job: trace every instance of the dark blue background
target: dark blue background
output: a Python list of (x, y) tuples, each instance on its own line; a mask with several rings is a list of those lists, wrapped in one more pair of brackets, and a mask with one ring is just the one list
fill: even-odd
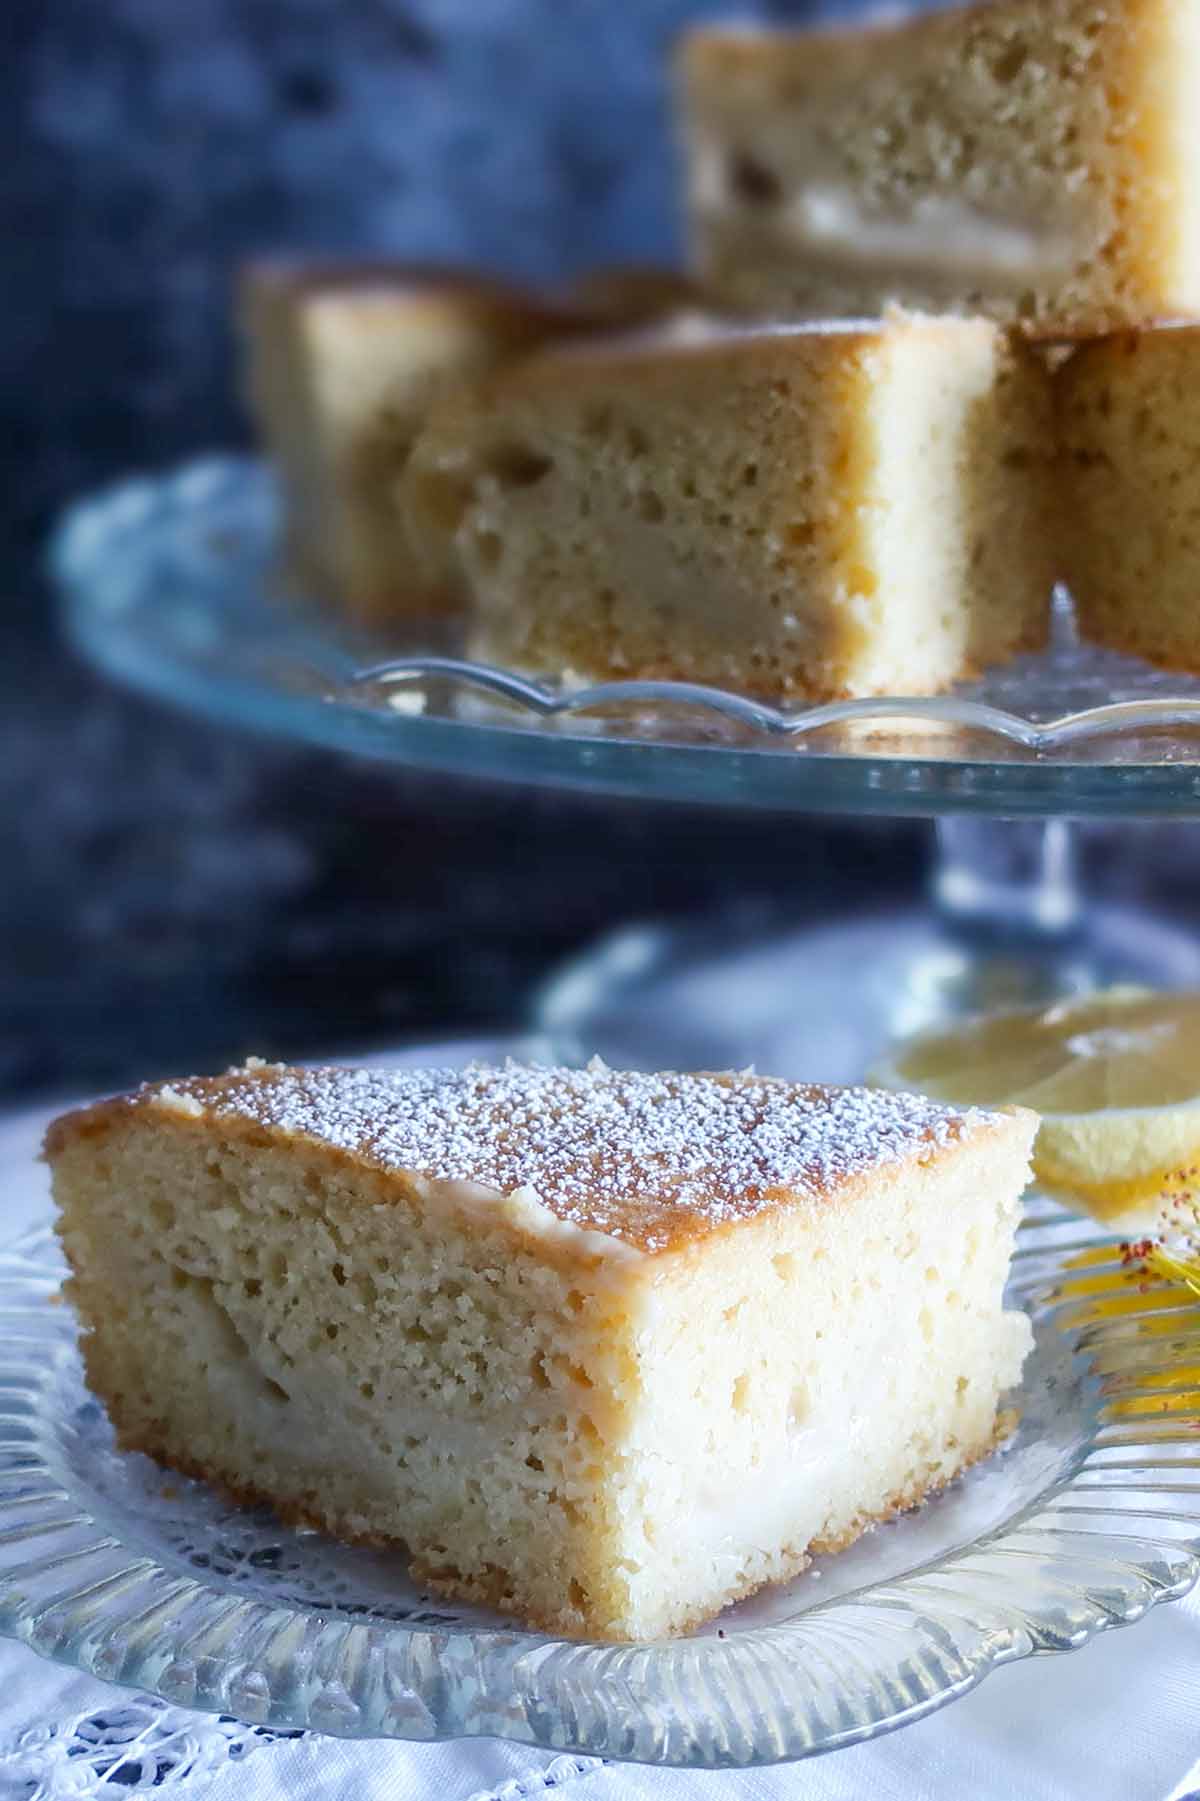
[[(66, 498), (128, 470), (240, 439), (228, 321), (229, 273), (247, 252), (287, 246), (476, 262), (545, 280), (605, 259), (664, 259), (680, 252), (664, 74), (669, 43), (684, 21), (728, 13), (728, 5), (666, 0), (7, 0), (0, 102), (4, 277), (0, 302), (0, 373), (5, 475), (0, 516), (6, 582), (0, 636), (0, 1094), (110, 1083), (256, 1051), (283, 1053), (511, 1018), (530, 979), (597, 930), (622, 918), (761, 900), (803, 911), (903, 897), (920, 878), (920, 828), (841, 826), (595, 802), (440, 782), (264, 744), (169, 715), (105, 688), (57, 645), (37, 561), (48, 522)], [(809, 7), (758, 4), (746, 16), (803, 18)]]

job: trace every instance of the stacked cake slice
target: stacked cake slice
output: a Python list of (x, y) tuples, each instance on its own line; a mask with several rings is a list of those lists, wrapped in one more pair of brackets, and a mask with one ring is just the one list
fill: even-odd
[(1195, 0), (995, 0), (856, 30), (765, 32), (732, 28), (694, 33), (681, 48), (679, 88), (688, 151), (690, 220), (698, 271), (721, 304), (788, 318), (875, 309), (886, 303), (983, 313), (1047, 340), (1057, 340), (1055, 399), (1056, 576), (1071, 585), (1085, 635), (1177, 668), (1200, 670), (1200, 478), (1193, 392), (1200, 384), (1200, 326), (1174, 331), (1173, 321), (1200, 315), (1200, 165), (1195, 112), (1200, 83), (1200, 7)]
[(403, 486), (413, 542), (435, 569), (457, 564), (472, 596), (470, 649), (483, 660), (596, 680), (630, 674), (704, 682), (753, 693), (807, 697), (936, 692), (964, 674), (1043, 642), (1054, 575), (1049, 379), (1040, 360), (985, 321), (908, 319), (877, 325), (693, 330), (674, 342), (659, 334), (555, 350), (446, 400), (416, 445)]
[(865, 29), (794, 32), (727, 29), (695, 32), (684, 44), (678, 73), (689, 157), (689, 205), (698, 267), (716, 295), (726, 303), (784, 316), (873, 311), (886, 299), (921, 308), (981, 312), (1048, 331), (1097, 331), (1200, 307), (1200, 182), (1196, 167), (1195, 97), (1200, 88), (1200, 10), (1193, 0), (994, 0), (989, 4), (929, 11)]
[(255, 263), (242, 283), (242, 326), (249, 353), (249, 398), (282, 482), (286, 502), (288, 577), (304, 593), (334, 595), (350, 616), (366, 624), (439, 613), (457, 604), (454, 584), (444, 569), (418, 571), (410, 555), (395, 490), (415, 439), (439, 389), (579, 328), (580, 321), (565, 307), (492, 280), (378, 264), (331, 264), (301, 260)]
[[(1200, 632), (1184, 599), (1200, 577), (1200, 473), (1189, 442), (1189, 398), (1200, 328), (1167, 334), (1161, 321), (1200, 312), (1200, 172), (1191, 113), (1200, 74), (1200, 0), (994, 0), (870, 26), (816, 30), (700, 29), (684, 36), (677, 61), (694, 271), (596, 270), (558, 295), (521, 294), (473, 279), (419, 279), (406, 270), (259, 272), (248, 284), (252, 393), (286, 486), (292, 563), (306, 586), (379, 628), (432, 613), (464, 622), (467, 648), (481, 658), (561, 680), (680, 676), (778, 700), (934, 693), (1044, 640), (1055, 580), (1071, 579), (1087, 633), (1172, 663), (1200, 667)], [(1166, 561), (1172, 576), (1147, 584), (1146, 569)]]

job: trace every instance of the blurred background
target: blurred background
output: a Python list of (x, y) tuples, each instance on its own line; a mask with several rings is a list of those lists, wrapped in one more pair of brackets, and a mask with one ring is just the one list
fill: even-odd
[[(907, 900), (921, 891), (930, 835), (921, 824), (823, 821), (596, 800), (438, 778), (286, 747), (165, 711), (105, 685), (59, 642), (41, 564), (46, 534), (63, 503), (135, 469), (162, 468), (200, 449), (245, 444), (229, 315), (230, 274), (247, 254), (279, 248), (384, 253), (552, 280), (600, 262), (680, 258), (664, 80), (668, 45), (683, 24), (734, 9), (689, 0), (10, 0), (3, 101), (6, 280), (0, 341), (7, 472), (0, 522), (8, 585), (0, 635), (0, 1099), (92, 1089), (257, 1053), (304, 1055), (515, 1023), (534, 983), (598, 933), (627, 920), (727, 913), (800, 919)], [(1089, 878), (1100, 886), (1148, 885), (1178, 914), (1191, 912), (1190, 835), (1171, 826), (1132, 853), (1130, 831), (1088, 837)], [(743, 2), (736, 10), (758, 20), (806, 20), (816, 7)]]

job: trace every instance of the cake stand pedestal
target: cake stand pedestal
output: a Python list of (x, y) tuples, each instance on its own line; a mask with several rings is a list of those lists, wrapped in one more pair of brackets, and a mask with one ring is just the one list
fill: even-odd
[[(1137, 911), (1090, 905), (1076, 875), (1071, 819), (1200, 819), (1200, 683), (1077, 643), (1068, 597), (1058, 596), (1051, 646), (947, 697), (849, 702), (787, 710), (689, 684), (626, 681), (569, 691), (468, 662), (414, 627), (407, 642), (386, 645), (345, 634), (317, 607), (277, 595), (278, 510), (271, 475), (255, 461), (217, 457), (157, 479), (135, 479), (73, 508), (57, 534), (52, 554), (69, 636), (101, 668), (163, 698), (212, 716), (304, 742), (443, 771), (657, 799), (772, 808), (780, 813), (902, 814), (939, 821), (929, 908), (731, 943), (728, 930), (625, 929), (559, 974), (536, 999), (534, 1024), (570, 1056), (598, 1051), (616, 1063), (725, 1067), (753, 1063), (772, 1073), (852, 1080), (888, 1041), (927, 1024), (991, 1005), (1043, 999), (1118, 981), (1163, 986), (1200, 985), (1200, 942)], [(803, 880), (803, 825), (791, 823), (798, 874)]]
[(948, 818), (938, 822), (929, 905), (732, 942), (716, 928), (684, 931), (650, 925), (625, 927), (554, 975), (535, 999), (534, 1023), (568, 1060), (596, 1053), (619, 1067), (745, 1067), (800, 1079), (854, 1082), (888, 1045), (921, 1029), (992, 1008), (1041, 1003), (1120, 982), (1160, 988), (1200, 986), (1200, 939), (1133, 908), (1089, 904), (1076, 879), (1074, 828), (1063, 820), (1040, 824)]

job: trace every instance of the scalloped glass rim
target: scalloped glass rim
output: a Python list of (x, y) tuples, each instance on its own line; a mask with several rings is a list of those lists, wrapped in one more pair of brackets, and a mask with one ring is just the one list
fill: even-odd
[(736, 1608), (696, 1637), (661, 1645), (601, 1646), (557, 1642), (477, 1611), (429, 1601), (406, 1586), (398, 1561), (293, 1531), (112, 1448), (102, 1412), (84, 1391), (71, 1313), (57, 1301), (63, 1263), (47, 1226), (0, 1256), (0, 1628), (52, 1658), (186, 1706), (232, 1714), (248, 1722), (347, 1735), (426, 1739), (488, 1734), (555, 1749), (690, 1768), (748, 1767), (795, 1759), (872, 1738), (960, 1697), (997, 1666), (1039, 1652), (1066, 1651), (1191, 1589), (1200, 1566), (1200, 1305), (1177, 1289), (1131, 1282), (1092, 1227), (1034, 1196), (1014, 1261), (1013, 1296), (1033, 1317), (1037, 1344), (1019, 1400), (1023, 1418), (1010, 1448), (977, 1468), (941, 1497), (824, 1564), (821, 1590), (806, 1577)]
[(778, 709), (715, 689), (670, 682), (615, 682), (575, 691), (462, 660), (433, 632), (413, 628), (413, 642), (389, 645), (340, 628), (317, 608), (276, 602), (277, 501), (271, 473), (254, 459), (210, 456), (158, 477), (134, 477), (69, 509), (53, 538), (51, 561), (70, 637), (101, 668), (136, 686), (209, 716), (312, 743), (446, 771), (651, 796), (824, 811), (926, 814), (957, 809), (1027, 814), (1200, 815), (1200, 682), (1074, 642), (1066, 601), (1058, 607), (1055, 642), (1047, 653), (1024, 657), (950, 696)]

